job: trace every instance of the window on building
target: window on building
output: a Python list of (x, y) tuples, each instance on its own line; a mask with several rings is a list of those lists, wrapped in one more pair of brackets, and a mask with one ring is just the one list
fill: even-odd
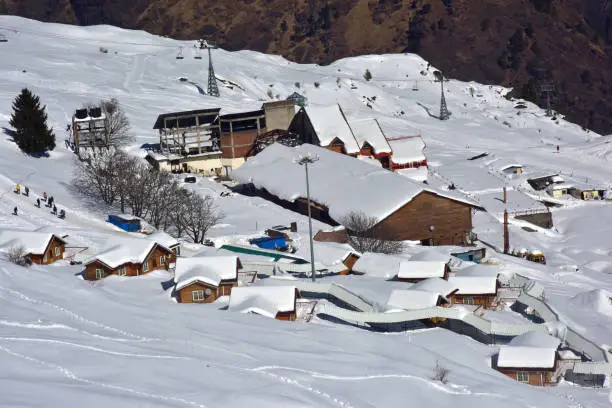
[(61, 253), (60, 248), (61, 247), (55, 247), (55, 256), (58, 257), (59, 257)]
[(46, 263), (48, 259), (47, 253), (45, 253), (43, 259), (43, 263)]
[(202, 290), (194, 290), (196, 291), (192, 291), (192, 298), (193, 302), (199, 302), (204, 300), (204, 291)]
[(518, 372), (517, 373), (517, 381), (524, 383), (529, 383), (529, 372), (526, 372), (520, 371)]
[(474, 297), (470, 296), (466, 296), (464, 297), (463, 298), (463, 304), (468, 305), (474, 305)]
[(96, 278), (97, 280), (105, 278), (104, 277), (104, 273), (103, 269), (101, 269), (97, 268), (95, 272), (96, 274)]
[(148, 272), (149, 270), (149, 265), (148, 261), (145, 261), (143, 264), (143, 272)]
[(165, 266), (166, 264), (166, 257), (164, 256), (160, 256), (160, 264), (161, 266)]
[(121, 266), (123, 267), (119, 268), (119, 276), (126, 276), (126, 268), (125, 266)]

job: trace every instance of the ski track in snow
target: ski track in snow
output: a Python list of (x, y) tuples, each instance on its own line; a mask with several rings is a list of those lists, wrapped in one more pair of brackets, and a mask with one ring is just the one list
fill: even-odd
[(18, 291), (10, 289), (0, 286), (0, 290), (7, 292), (16, 297), (34, 304), (38, 304), (48, 306), (69, 316), (73, 319), (88, 324), (123, 335), (123, 336), (142, 341), (154, 341), (159, 339), (147, 338), (119, 329), (96, 322), (85, 318), (72, 311), (68, 310), (61, 306), (44, 301), (32, 298)]
[(57, 340), (36, 338), (14, 337), (0, 337), (0, 341), (17, 342), (24, 342), (43, 343), (63, 345), (112, 355), (128, 357), (140, 358), (163, 359), (174, 359), (187, 360), (187, 357), (163, 355), (140, 354), (134, 353), (126, 353), (109, 350), (91, 346), (86, 346), (81, 344)]
[(67, 378), (74, 381), (91, 385), (119, 391), (137, 395), (147, 398), (171, 402), (176, 402), (191, 406), (202, 408), (207, 408), (206, 405), (196, 402), (180, 398), (149, 393), (136, 390), (135, 389), (86, 379), (79, 377), (69, 370), (62, 366), (52, 363), (47, 362), (19, 353), (13, 351), (5, 347), (0, 345), (0, 350), (12, 356), (44, 366), (58, 370)]
[(403, 379), (420, 381), (425, 383), (439, 391), (449, 394), (460, 395), (469, 395), (493, 397), (506, 399), (502, 395), (491, 393), (475, 393), (470, 391), (459, 385), (454, 385), (455, 387), (463, 389), (463, 391), (455, 391), (449, 389), (442, 384), (432, 380), (417, 376), (405, 374), (384, 374), (361, 376), (339, 376), (321, 373), (313, 371), (290, 367), (280, 366), (264, 366), (252, 369), (252, 371), (259, 372), (268, 372), (272, 370), (281, 370), (292, 371), (307, 374), (315, 378), (337, 381), (363, 381), (379, 379)]

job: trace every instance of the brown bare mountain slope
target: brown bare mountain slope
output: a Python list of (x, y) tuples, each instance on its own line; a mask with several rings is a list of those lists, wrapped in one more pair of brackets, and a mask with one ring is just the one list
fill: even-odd
[(343, 57), (372, 53), (417, 52), (451, 77), (515, 87), (514, 95), (544, 105), (538, 84), (550, 80), (555, 84), (554, 107), (576, 123), (603, 133), (612, 133), (612, 1), (604, 0), (213, 0), (0, 0), (0, 14), (14, 14), (41, 20), (84, 25), (107, 24), (138, 29), (182, 39), (195, 39), (204, 36), (214, 39), (224, 48), (234, 50), (245, 48), (282, 55), (294, 61), (328, 63)]

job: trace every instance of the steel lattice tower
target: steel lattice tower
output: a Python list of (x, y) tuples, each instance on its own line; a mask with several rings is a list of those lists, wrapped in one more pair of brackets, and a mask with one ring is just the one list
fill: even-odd
[(541, 85), (541, 91), (545, 93), (547, 97), (546, 102), (546, 116), (548, 117), (552, 117), (553, 115), (552, 109), (551, 96), (552, 92), (554, 92), (554, 86), (552, 83), (548, 82)]
[(442, 77), (440, 82), (441, 84), (441, 95), (440, 110), (440, 114), (439, 119), (441, 120), (445, 120), (449, 119), (450, 115), (447, 106), (444, 93), (444, 85), (443, 87), (444, 82), (444, 78)]
[(207, 47), (208, 51), (209, 60), (208, 85), (207, 91), (208, 95), (212, 96), (219, 97), (219, 92), (213, 66), (211, 54), (211, 47)]

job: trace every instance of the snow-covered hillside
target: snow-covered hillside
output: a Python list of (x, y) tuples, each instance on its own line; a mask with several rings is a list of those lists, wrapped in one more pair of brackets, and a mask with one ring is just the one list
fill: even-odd
[[(52, 406), (82, 404), (87, 406), (210, 407), (404, 407), (408, 406), (573, 407), (610, 407), (609, 390), (577, 388), (566, 384), (542, 390), (517, 383), (489, 368), (490, 357), (498, 349), (441, 329), (391, 335), (320, 321), (304, 325), (221, 311), (214, 305), (176, 305), (161, 285), (171, 277), (161, 272), (134, 279), (110, 278), (92, 285), (76, 276), (82, 267), (63, 264), (25, 269), (0, 261), (0, 380), (3, 406)], [(369, 56), (345, 59), (325, 67), (293, 64), (280, 57), (250, 52), (213, 51), (216, 75), (235, 84), (231, 89), (220, 82), (220, 99), (201, 94), (193, 83), (206, 87), (208, 61), (193, 59), (192, 44), (106, 26), (81, 28), (0, 16), (0, 31), (9, 41), (0, 45), (0, 127), (8, 127), (12, 101), (22, 87), (29, 87), (46, 105), (59, 145), (48, 158), (35, 159), (23, 155), (7, 137), (0, 138), (0, 227), (32, 229), (42, 227), (65, 234), (91, 248), (99, 247), (110, 234), (123, 234), (103, 221), (109, 210), (98, 203), (83, 200), (71, 185), (75, 156), (64, 145), (65, 129), (75, 109), (88, 102), (116, 96), (129, 116), (137, 142), (128, 150), (142, 156), (141, 145), (159, 141), (152, 125), (159, 113), (220, 106), (225, 113), (256, 109), (271, 96), (283, 98), (298, 90), (313, 106), (339, 102), (348, 117), (376, 117), (389, 137), (422, 133), (432, 171), (431, 185), (445, 187), (454, 168), (463, 167), (467, 158), (487, 151), (487, 159), (471, 162), (466, 174), (477, 184), (498, 180), (492, 191), (500, 191), (504, 185), (526, 192), (525, 177), (547, 171), (608, 187), (612, 182), (608, 139), (561, 119), (551, 120), (536, 106), (505, 99), (506, 88), (450, 80), (445, 86), (451, 119), (443, 122), (429, 116), (439, 110), (440, 87), (426, 61), (412, 54)], [(527, 232), (520, 223), (510, 226), (513, 247), (539, 248), (547, 255), (548, 266), (499, 255), (506, 268), (539, 280), (545, 287), (548, 300), (565, 321), (599, 344), (612, 344), (612, 319), (607, 302), (612, 291), (612, 208), (609, 203), (572, 201), (553, 211), (555, 229)], [(210, 234), (218, 242), (240, 242), (274, 225), (298, 221), (298, 231), (306, 231), (306, 218), (256, 197), (218, 196), (226, 188), (204, 178), (191, 188), (214, 195), (226, 218)], [(33, 205), (33, 200), (11, 193), (16, 182), (29, 185), (32, 196), (48, 191), (69, 214), (65, 222)], [(492, 245), (502, 245), (501, 223), (490, 214), (475, 215), (476, 233)], [(345, 281), (347, 287), (385, 299), (396, 286), (352, 277)], [(498, 163), (517, 162), (524, 166), (525, 175), (510, 179), (499, 172)], [(447, 385), (431, 379), (437, 360), (452, 371)], [(295, 244), (305, 257), (307, 241), (304, 234)], [(186, 59), (178, 60), (174, 57), (182, 44)], [(366, 68), (374, 75), (370, 82), (362, 78)], [(14, 206), (21, 208), (19, 217), (10, 215)]]

